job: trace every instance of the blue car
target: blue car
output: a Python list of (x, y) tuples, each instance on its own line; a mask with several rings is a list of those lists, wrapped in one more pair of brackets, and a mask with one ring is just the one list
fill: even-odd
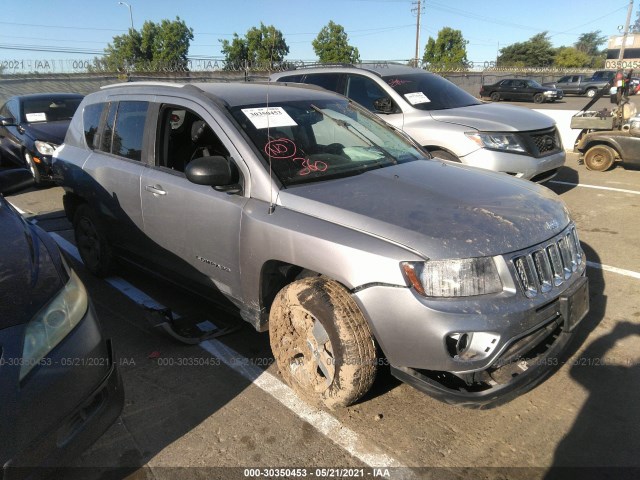
[[(0, 469), (1, 479), (40, 477), (53, 472), (56, 467), (67, 465), (71, 459), (95, 441), (118, 417), (123, 407), (124, 398), (122, 382), (110, 341), (106, 339), (83, 283), (64, 258), (53, 239), (41, 229), (28, 222), (0, 194), (0, 229), (3, 245), (0, 254)], [(0, 172), (0, 193), (7, 194), (33, 181), (28, 171), (23, 168)]]

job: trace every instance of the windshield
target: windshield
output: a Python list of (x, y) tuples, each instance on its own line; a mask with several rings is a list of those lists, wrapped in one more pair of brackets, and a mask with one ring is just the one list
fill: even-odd
[(22, 122), (32, 123), (33, 122), (49, 122), (63, 120), (70, 120), (83, 98), (40, 98), (42, 99), (24, 100), (23, 105)]
[(422, 110), (438, 110), (455, 108), (482, 104), (477, 99), (454, 84), (438, 75), (425, 73), (415, 73), (404, 75), (383, 76), (383, 78), (396, 92), (402, 96), (415, 108)]
[(527, 79), (526, 84), (528, 87), (539, 88), (546, 88), (544, 87), (536, 81), (534, 80), (528, 80)]
[(331, 179), (360, 174), (372, 169), (383, 168), (400, 163), (428, 158), (423, 151), (362, 108), (346, 100), (295, 101), (272, 104), (267, 108), (264, 104), (232, 107), (230, 111), (280, 181), (284, 186)]

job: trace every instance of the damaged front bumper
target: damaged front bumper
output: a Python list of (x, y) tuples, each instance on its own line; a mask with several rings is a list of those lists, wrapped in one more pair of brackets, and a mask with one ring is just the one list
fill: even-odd
[(589, 310), (588, 280), (585, 276), (586, 262), (583, 255), (576, 269), (562, 284), (528, 299), (517, 286), (495, 295), (452, 299), (425, 298), (408, 288), (377, 286), (354, 293), (354, 297), (364, 314), (391, 367), (392, 375), (445, 402), (476, 408), (485, 408), (499, 405), (532, 388), (541, 382), (561, 364), (561, 355), (568, 345), (573, 330)]
[[(463, 374), (391, 366), (391, 373), (400, 380), (446, 403), (473, 408), (491, 408), (507, 402), (533, 388), (554, 372), (562, 363), (561, 355), (566, 348), (572, 336), (571, 331), (584, 317), (588, 310), (588, 290), (586, 277), (582, 277), (568, 296), (561, 297), (558, 301), (560, 313), (541, 327), (514, 341), (486, 370)], [(556, 305), (551, 305), (551, 310), (555, 309)]]

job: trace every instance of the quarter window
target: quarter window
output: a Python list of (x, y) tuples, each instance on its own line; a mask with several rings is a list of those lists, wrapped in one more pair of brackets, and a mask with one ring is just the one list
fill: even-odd
[(98, 147), (99, 136), (97, 134), (102, 114), (105, 104), (103, 103), (87, 105), (84, 109), (83, 114), (83, 124), (85, 139), (88, 147), (93, 150)]

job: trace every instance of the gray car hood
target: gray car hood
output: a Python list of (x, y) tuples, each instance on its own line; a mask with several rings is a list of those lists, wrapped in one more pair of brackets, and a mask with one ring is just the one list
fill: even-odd
[(561, 231), (570, 221), (567, 209), (557, 195), (544, 187), (499, 173), (433, 160), (422, 160), (366, 172), (361, 175), (291, 187), (280, 192), (280, 203), (283, 207), (386, 239), (408, 247), (431, 259), (490, 256), (517, 251), (544, 241)]
[(516, 131), (529, 131), (549, 128), (555, 125), (554, 120), (543, 114), (526, 108), (510, 105), (501, 105), (493, 103), (484, 103), (482, 104), (450, 109), (430, 111), (432, 118), (438, 121), (464, 126), (482, 131), (499, 131), (503, 132)]

